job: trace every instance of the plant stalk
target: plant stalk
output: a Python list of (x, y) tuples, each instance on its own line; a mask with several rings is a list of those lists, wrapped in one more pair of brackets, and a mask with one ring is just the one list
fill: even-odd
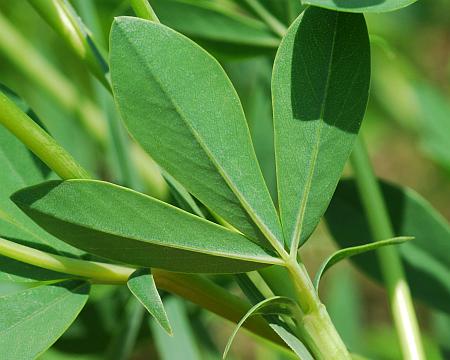
[(151, 6), (147, 0), (130, 0), (130, 4), (132, 8), (136, 15), (140, 18), (152, 21), (157, 23), (161, 23), (160, 22), (156, 14)]
[(245, 3), (264, 21), (273, 32), (282, 38), (286, 34), (287, 30), (286, 26), (282, 23), (275, 17), (257, 0), (245, 0)]
[[(392, 313), (399, 338), (403, 355), (405, 359), (421, 360), (425, 358), (418, 324), (409, 287), (406, 280), (401, 260), (395, 247), (382, 247), (376, 251), (389, 298)], [(376, 241), (394, 237), (395, 235), (383, 197), (380, 187), (373, 170), (367, 150), (362, 139), (358, 137), (351, 158), (351, 162), (360, 196), (373, 237)]]

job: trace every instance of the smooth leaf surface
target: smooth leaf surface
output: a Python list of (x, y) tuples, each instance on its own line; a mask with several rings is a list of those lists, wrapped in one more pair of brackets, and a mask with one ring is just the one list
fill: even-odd
[(317, 225), (329, 203), (357, 135), (367, 105), (370, 77), (370, 57), (369, 40), (364, 17), (358, 14), (339, 13), (312, 7), (306, 10), (293, 24), (289, 29), (279, 48), (274, 65), (272, 84), (277, 174), (280, 212), (286, 239), (292, 248), (305, 242)]
[(120, 17), (116, 19), (111, 30), (111, 70), (114, 95), (123, 119), (132, 135), (161, 166), (209, 208), (249, 237), (269, 246), (260, 233), (258, 226), (266, 236), (282, 242), (281, 227), (273, 204), (259, 168), (240, 101), (231, 83), (217, 61), (197, 45), (182, 35), (162, 25), (135, 18)]
[(345, 12), (366, 13), (370, 12), (379, 13), (384, 12), (388, 12), (400, 9), (410, 5), (416, 2), (418, 0), (302, 0), (302, 4), (316, 6), (338, 11)]
[[(412, 190), (382, 182), (380, 183), (394, 229), (395, 234), (405, 234), (414, 236), (414, 240), (401, 245), (398, 250), (403, 262), (407, 279), (414, 297), (423, 301), (431, 306), (450, 313), (450, 304), (448, 300), (450, 296), (450, 259), (448, 255), (450, 251), (450, 228), (446, 220), (441, 217), (423, 198)], [(363, 208), (359, 200), (356, 187), (353, 181), (348, 180), (340, 182), (326, 215), (326, 219), (330, 230), (334, 238), (342, 248), (361, 245), (363, 241), (373, 241), (365, 217)], [(378, 281), (383, 282), (376, 255), (372, 253), (366, 253), (351, 259), (361, 270)]]
[(170, 335), (172, 334), (172, 330), (159, 294), (152, 274), (151, 273), (150, 269), (138, 269), (130, 277), (127, 283), (128, 287), (133, 294), (142, 304), (155, 319), (162, 328)]
[(68, 181), (52, 181), (21, 190), (13, 195), (13, 201), (42, 227), (64, 241), (99, 256), (143, 267), (155, 267), (173, 271), (209, 273), (235, 273), (249, 271), (282, 261), (270, 255), (262, 248), (242, 235), (143, 194), (106, 182), (91, 180), (70, 180)]
[[(7, 130), (2, 125), (0, 127), (0, 236), (16, 242), (43, 250), (63, 254), (80, 254), (80, 251), (62, 242), (43, 230), (24, 214), (9, 198), (11, 194), (20, 189), (44, 181), (49, 173), (49, 169), (39, 160), (18, 140)], [(27, 281), (61, 279), (64, 275), (42, 269), (0, 256), (0, 280), (17, 281)], [(9, 89), (0, 84), (0, 90), (12, 100), (25, 112), (37, 122), (39, 122), (36, 116), (25, 102)]]
[(265, 299), (254, 305), (242, 318), (236, 326), (233, 332), (229, 338), (223, 354), (223, 359), (225, 359), (229, 351), (233, 341), (239, 330), (247, 319), (252, 316), (259, 315), (281, 315), (294, 316), (296, 309), (297, 305), (295, 301), (289, 298), (285, 297), (276, 296), (271, 298)]
[(57, 284), (36, 287), (13, 294), (0, 297), (0, 342), (1, 356), (7, 359), (35, 359), (53, 344), (65, 331), (75, 319), (87, 301), (89, 290), (89, 283), (77, 281), (68, 281)]
[(394, 245), (403, 243), (406, 241), (413, 240), (413, 237), (402, 236), (384, 240), (378, 241), (371, 243), (351, 247), (342, 249), (337, 251), (325, 260), (318, 269), (313, 282), (315, 288), (318, 290), (320, 281), (325, 272), (329, 269), (334, 265), (343, 260), (351, 257), (357, 255), (365, 253), (365, 252), (372, 251), (384, 246)]

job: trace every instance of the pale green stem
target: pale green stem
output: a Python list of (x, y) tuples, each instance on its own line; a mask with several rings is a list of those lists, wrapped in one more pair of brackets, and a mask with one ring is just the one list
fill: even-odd
[(258, 0), (244, 0), (250, 8), (268, 25), (271, 30), (281, 37), (282, 37), (286, 34), (287, 30), (286, 26), (283, 24), (266, 9), (264, 7)]
[(104, 85), (110, 92), (109, 72), (108, 65), (102, 50), (96, 45), (94, 40), (89, 31), (84, 25), (79, 17), (75, 13), (68, 2), (63, 0), (28, 0), (31, 5), (35, 8), (44, 19), (65, 41), (79, 58), (88, 66), (91, 71)]
[[(42, 268), (87, 279), (94, 283), (105, 284), (126, 284), (129, 277), (136, 269), (124, 266), (71, 258), (48, 253), (0, 238), (0, 254), (9, 258)], [(236, 323), (243, 317), (250, 308), (250, 305), (207, 279), (197, 275), (172, 273), (153, 268), (153, 274), (158, 287), (187, 299), (218, 315)], [(254, 318), (247, 322), (244, 326), (252, 332), (277, 344), (282, 345), (281, 341), (265, 323), (262, 318)]]
[(63, 179), (82, 178), (90, 178), (90, 175), (80, 165), (76, 163), (72, 156), (68, 153), (49, 135), (27, 115), (11, 100), (2, 92), (0, 92), (0, 123), (4, 126), (12, 133), (57, 174)]
[[(389, 298), (392, 313), (399, 338), (404, 358), (418, 360), (425, 359), (419, 328), (409, 288), (405, 276), (402, 263), (397, 251), (396, 247), (382, 247), (376, 251)], [(378, 182), (371, 165), (370, 159), (362, 139), (357, 139), (351, 158), (351, 162), (361, 199), (373, 237), (375, 241), (390, 238), (395, 236), (383, 196)]]
[(86, 98), (82, 97), (74, 86), (43, 57), (10, 23), (0, 12), (0, 50), (20, 71), (37, 84), (59, 104), (65, 109), (72, 113), (79, 113), (82, 124), (99, 143), (104, 145), (106, 141), (106, 122), (97, 107), (90, 101)]
[(160, 22), (156, 14), (151, 6), (147, 0), (130, 0), (130, 4), (134, 11), (136, 15), (137, 16), (144, 19), (152, 21), (156, 23), (160, 23)]

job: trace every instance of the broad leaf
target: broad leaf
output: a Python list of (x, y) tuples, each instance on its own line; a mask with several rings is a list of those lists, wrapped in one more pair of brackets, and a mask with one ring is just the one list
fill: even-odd
[[(414, 236), (414, 240), (406, 243), (399, 247), (398, 251), (403, 261), (406, 274), (413, 296), (434, 307), (450, 313), (450, 304), (448, 300), (450, 296), (450, 260), (448, 256), (450, 252), (450, 228), (447, 222), (422, 198), (412, 190), (382, 182), (381, 186), (395, 234), (405, 234)], [(348, 180), (340, 183), (325, 216), (330, 230), (335, 239), (342, 248), (361, 245), (363, 241), (373, 241), (354, 182)], [(367, 253), (351, 259), (358, 267), (375, 279), (382, 282), (382, 277), (376, 255), (372, 253)]]
[(155, 319), (164, 330), (170, 335), (173, 333), (162, 302), (155, 284), (153, 276), (151, 273), (150, 269), (142, 269), (140, 270), (136, 270), (130, 277), (127, 283), (128, 287), (133, 294), (142, 304)]
[[(247, 319), (252, 316), (259, 315), (271, 316), (272, 315), (285, 315), (291, 317), (295, 316), (297, 309), (297, 305), (295, 301), (289, 298), (285, 297), (276, 296), (271, 298), (263, 300), (253, 306), (244, 316), (239, 322), (236, 326), (233, 332), (229, 338), (223, 354), (223, 358), (225, 359), (231, 346), (233, 341), (239, 330)], [(283, 328), (280, 324), (279, 328)], [(306, 347), (304, 350), (307, 352)]]
[(57, 284), (36, 287), (13, 294), (0, 297), (0, 342), (1, 356), (7, 359), (35, 359), (53, 344), (65, 331), (75, 319), (85, 304), (88, 298), (89, 286), (86, 282), (68, 281)]
[(317, 225), (329, 203), (357, 135), (367, 105), (370, 77), (370, 56), (369, 41), (364, 16), (357, 14), (339, 13), (317, 8), (308, 8), (293, 24), (289, 29), (279, 48), (274, 65), (272, 85), (274, 116), (276, 161), (280, 210), (286, 241), (291, 245), (292, 251), (296, 251), (296, 246), (305, 242)]
[(342, 249), (337, 251), (328, 258), (322, 263), (315, 276), (313, 283), (314, 283), (314, 287), (318, 290), (321, 278), (327, 270), (337, 263), (347, 258), (380, 248), (385, 246), (392, 245), (400, 244), (406, 241), (414, 239), (413, 237), (408, 237), (404, 236), (402, 237), (397, 237), (385, 240), (378, 241), (371, 243), (366, 244)]
[(67, 181), (52, 181), (21, 190), (13, 195), (13, 201), (42, 227), (59, 238), (73, 245), (99, 256), (143, 267), (155, 267), (173, 271), (209, 273), (235, 273), (249, 271), (275, 263), (280, 264), (281, 260), (270, 255), (262, 248), (242, 235), (143, 194), (110, 183), (90, 180), (71, 180)]
[[(49, 173), (49, 169), (39, 160), (12, 134), (2, 126), (0, 126), (0, 232), (0, 236), (16, 242), (43, 250), (63, 254), (80, 254), (80, 251), (56, 239), (38, 226), (21, 211), (9, 198), (11, 194), (20, 189), (44, 181)], [(61, 279), (63, 275), (31, 266), (0, 256), (0, 280), (23, 281)], [(0, 90), (12, 100), (25, 112), (37, 122), (39, 122), (36, 116), (24, 101), (9, 89), (0, 84)]]
[(241, 104), (231, 83), (216, 60), (189, 39), (163, 25), (135, 18), (120, 17), (115, 20), (111, 32), (111, 70), (114, 95), (123, 119), (132, 135), (161, 166), (209, 208), (246, 235), (268, 246), (267, 241), (262, 237), (258, 228), (269, 238), (282, 242), (281, 228), (272, 202), (258, 165)]
[(410, 5), (418, 0), (302, 0), (302, 4), (316, 6), (338, 11), (349, 12), (363, 13), (370, 12), (379, 13), (384, 12), (388, 12), (400, 9)]

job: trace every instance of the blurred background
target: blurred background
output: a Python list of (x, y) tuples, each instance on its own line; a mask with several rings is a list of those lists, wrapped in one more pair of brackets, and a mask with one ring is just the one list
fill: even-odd
[[(371, 96), (362, 131), (367, 142), (377, 174), (384, 179), (413, 188), (432, 204), (449, 221), (450, 213), (450, 2), (446, 0), (419, 1), (405, 9), (390, 14), (371, 14), (367, 16), (372, 50), (372, 73)], [(127, 177), (117, 164), (117, 155), (110, 148), (99, 145), (105, 133), (104, 124), (118, 115), (108, 94), (67, 46), (26, 1), (0, 0), (0, 81), (21, 95), (30, 105), (53, 136), (85, 167), (102, 178), (126, 184)], [(169, 338), (150, 322), (142, 307), (129, 298), (125, 289), (108, 286), (96, 286), (87, 306), (66, 334), (41, 359), (219, 359), (233, 325), (189, 303), (166, 294), (164, 298), (176, 336)], [(152, 4), (162, 23), (174, 28), (199, 43), (219, 59), (234, 83), (243, 103), (259, 160), (272, 195), (276, 202), (270, 86), (272, 62), (280, 38), (261, 21), (244, 0), (151, 0)], [(321, 288), (321, 294), (338, 329), (349, 347), (356, 352), (373, 359), (397, 359), (401, 357), (384, 290), (345, 261), (327, 274)], [(74, 0), (70, 2), (93, 33), (98, 45), (107, 51), (109, 30), (114, 16), (133, 15), (127, 1), (109, 0)], [(415, 303), (429, 359), (450, 359), (450, 317)], [(287, 355), (242, 331), (232, 349), (229, 359), (289, 359)], [(336, 247), (323, 223), (303, 249), (303, 257), (311, 274)], [(157, 169), (141, 162), (143, 156), (138, 150), (130, 167), (140, 170), (134, 186), (159, 198), (167, 196), (167, 190), (160, 177), (152, 182), (140, 180)], [(287, 27), (302, 9), (297, 0), (261, 0), (262, 5)], [(232, 277), (217, 277), (217, 281), (239, 295), (239, 289)], [(0, 292), (11, 291), (6, 284), (0, 284)]]

